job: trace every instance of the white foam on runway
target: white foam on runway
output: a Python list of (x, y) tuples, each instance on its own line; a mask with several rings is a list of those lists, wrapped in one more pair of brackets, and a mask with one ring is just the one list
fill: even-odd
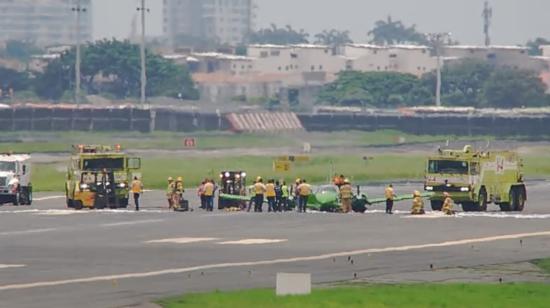
[(33, 201), (44, 201), (48, 200), (61, 199), (65, 198), (65, 196), (46, 196), (48, 197), (34, 198)]
[(0, 270), (4, 269), (17, 268), (21, 268), (26, 266), (27, 265), (17, 264), (0, 264)]
[(43, 229), (33, 229), (29, 230), (13, 231), (0, 232), (0, 236), (20, 235), (30, 234), (41, 233), (49, 232), (57, 230), (58, 229), (52, 228), (45, 228)]
[(198, 238), (188, 237), (184, 237), (182, 238), (173, 238), (154, 240), (147, 241), (144, 243), (151, 244), (186, 244), (211, 241), (219, 240), (216, 238)]
[(500, 212), (502, 213), (458, 213), (457, 215), (461, 217), (481, 217), (496, 218), (500, 218), (525, 219), (550, 219), (550, 214), (530, 214), (510, 213), (506, 213)]
[(72, 210), (66, 209), (68, 210), (62, 210), (52, 209), (50, 210), (40, 210), (33, 214), (35, 215), (48, 216), (62, 216), (80, 214), (86, 214), (90, 212), (86, 211), (82, 211)]
[(241, 239), (243, 240), (230, 241), (220, 242), (216, 244), (225, 245), (257, 245), (274, 244), (289, 241), (286, 239)]
[(145, 224), (162, 222), (165, 220), (157, 219), (150, 219), (148, 220), (128, 221), (124, 222), (110, 223), (100, 225), (103, 227), (110, 227), (127, 226), (132, 225)]
[(380, 248), (370, 248), (358, 250), (337, 252), (311, 256), (286, 258), (256, 261), (249, 261), (229, 263), (208, 264), (190, 267), (170, 268), (156, 271), (128, 273), (111, 275), (86, 277), (61, 280), (42, 281), (26, 283), (6, 285), (0, 285), (0, 291), (28, 289), (68, 285), (99, 282), (128, 279), (146, 278), (186, 273), (216, 269), (221, 269), (256, 266), (262, 266), (303, 262), (321, 261), (338, 257), (346, 257), (360, 255), (377, 254), (391, 252), (399, 252), (438, 248), (484, 243), (507, 240), (513, 240), (536, 237), (546, 237), (550, 236), (550, 231), (540, 231), (542, 232), (524, 233), (492, 236), (479, 238), (460, 239), (452, 241)]

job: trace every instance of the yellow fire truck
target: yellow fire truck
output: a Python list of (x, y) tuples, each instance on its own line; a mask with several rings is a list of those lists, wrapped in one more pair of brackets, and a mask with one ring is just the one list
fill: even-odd
[(522, 173), (523, 163), (517, 153), (512, 151), (474, 151), (471, 146), (466, 146), (461, 150), (441, 150), (427, 161), (425, 177), (425, 190), (432, 193), (431, 204), (433, 210), (441, 210), (444, 198), (444, 192), (448, 192), (456, 203), (460, 203), (465, 211), (486, 211), (488, 204), (493, 203), (499, 206), (502, 211), (523, 211), (527, 198), (527, 192)]
[(111, 146), (97, 145), (75, 145), (73, 148), (73, 154), (69, 162), (67, 173), (66, 190), (66, 201), (69, 208), (79, 209), (86, 208), (96, 209), (113, 208), (125, 208), (128, 206), (129, 194), (129, 184), (134, 176), (137, 176), (141, 166), (141, 162), (140, 158), (131, 158), (125, 153), (121, 151), (120, 145)]

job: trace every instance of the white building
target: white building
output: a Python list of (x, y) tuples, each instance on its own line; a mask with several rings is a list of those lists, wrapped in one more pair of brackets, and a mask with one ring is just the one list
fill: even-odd
[(436, 69), (437, 65), (437, 59), (431, 56), (429, 48), (425, 46), (405, 45), (383, 46), (364, 44), (349, 44), (342, 47), (340, 51), (347, 59), (346, 70), (369, 71), (388, 71), (412, 74), (418, 76), (428, 73)]
[(242, 43), (252, 30), (254, 17), (254, 5), (253, 0), (164, 0), (164, 33), (168, 36), (172, 43), (177, 42), (178, 38), (182, 36), (213, 40), (220, 42), (234, 45)]
[(548, 70), (548, 62), (542, 58), (529, 56), (527, 47), (511, 46), (491, 46), (487, 47), (483, 46), (472, 46), (458, 45), (456, 46), (445, 46), (442, 50), (443, 56), (458, 59), (474, 59), (487, 62), (497, 66), (531, 70), (539, 72), (544, 70)]
[(77, 7), (78, 2), (85, 11), (80, 12), (80, 37), (82, 41), (88, 41), (92, 40), (92, 11), (91, 0), (0, 0), (0, 41), (16, 40), (20, 40), (33, 42), (39, 45), (72, 44), (76, 41), (76, 14), (73, 9)]

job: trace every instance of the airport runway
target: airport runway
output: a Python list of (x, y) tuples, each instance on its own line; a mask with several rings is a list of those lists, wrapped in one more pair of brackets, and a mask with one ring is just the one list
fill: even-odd
[[(433, 267), (437, 269), (517, 262), (550, 256), (550, 182), (531, 182), (528, 186), (530, 196), (525, 213), (502, 214), (492, 205), (488, 213), (461, 213), (453, 218), (430, 213), (421, 219), (407, 215), (409, 202), (397, 204), (397, 214), (392, 216), (384, 215), (382, 207), (373, 208), (365, 214), (344, 215), (317, 213), (300, 214), (296, 213), (268, 214), (213, 212), (173, 213), (166, 211), (163, 192), (149, 192), (144, 195), (143, 211), (75, 211), (65, 209), (63, 196), (56, 194), (38, 194), (32, 207), (0, 206), (0, 307), (123, 307), (135, 305), (163, 297), (187, 292), (238, 289), (256, 287), (274, 287), (276, 272), (309, 272), (316, 283), (380, 277), (386, 275), (397, 277)], [(397, 193), (411, 192), (418, 185), (397, 185)], [(371, 197), (381, 196), (384, 187), (370, 187), (368, 191)], [(187, 196), (193, 198), (193, 190)]]

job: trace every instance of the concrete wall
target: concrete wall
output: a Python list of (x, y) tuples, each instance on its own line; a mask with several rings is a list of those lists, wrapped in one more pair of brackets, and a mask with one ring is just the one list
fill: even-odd
[[(187, 132), (200, 131), (227, 131), (233, 129), (225, 114), (211, 113), (200, 113), (167, 109), (145, 110), (128, 108), (124, 109), (58, 108), (10, 108), (0, 110), (0, 131), (65, 131), (69, 130), (86, 131), (135, 131), (150, 132), (151, 130)], [(513, 116), (505, 115), (473, 115), (419, 114), (407, 116), (397, 113), (384, 115), (376, 114), (301, 114), (297, 116), (307, 131), (334, 131), (353, 130), (370, 131), (382, 129), (393, 129), (415, 134), (475, 135), (513, 136), (518, 135), (534, 137), (544, 135), (550, 135), (550, 114)]]

